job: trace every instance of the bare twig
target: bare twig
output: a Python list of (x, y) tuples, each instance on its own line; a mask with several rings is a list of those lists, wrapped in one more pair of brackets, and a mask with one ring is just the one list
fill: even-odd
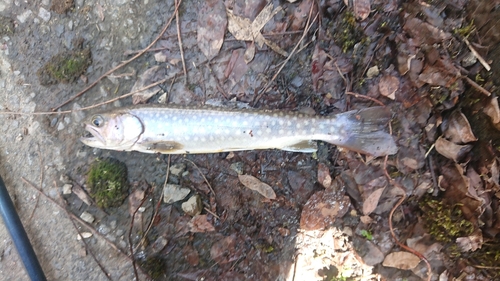
[[(177, 28), (177, 34), (180, 52), (181, 58), (184, 74), (184, 84), (187, 85), (187, 73), (184, 56), (183, 47), (181, 36), (179, 20), (178, 8), (175, 11), (176, 24)], [(175, 3), (176, 7), (179, 7), (182, 0), (175, 0)]]
[(384, 104), (380, 101), (374, 98), (368, 96), (362, 95), (352, 92), (346, 92), (347, 95), (351, 95), (357, 98), (366, 99), (374, 102), (382, 106), (385, 106), (385, 104)]
[(149, 232), (152, 227), (157, 216), (159, 212), (160, 207), (163, 200), (163, 196), (165, 187), (166, 186), (169, 175), (170, 165), (171, 160), (171, 156), (169, 153), (168, 157), (167, 168), (164, 185), (158, 202), (154, 210), (154, 212), (150, 222), (143, 236), (137, 246), (134, 250), (137, 250), (137, 247), (145, 242), (146, 239)]
[(74, 221), (75, 220), (70, 219), (71, 222), (78, 234), (84, 244), (86, 250), (92, 257), (108, 280), (112, 280), (109, 273), (106, 270), (103, 265), (99, 262), (97, 258), (89, 247), (85, 239), (81, 234), (80, 231)]
[(161, 38), (167, 29), (170, 25), (174, 17), (178, 12), (179, 5), (181, 4), (182, 0), (178, 0), (178, 4), (176, 3), (175, 10), (174, 12), (158, 36), (144, 49), (130, 59), (123, 62), (114, 68), (108, 71), (88, 86), (78, 93), (72, 97), (65, 101), (59, 105), (51, 109), (51, 111), (55, 111), (65, 105), (69, 103), (82, 95), (97, 84), (100, 81), (117, 70), (121, 68), (131, 62), (145, 53)]
[[(394, 214), (397, 209), (406, 199), (406, 192), (404, 188), (397, 182), (391, 178), (387, 170), (388, 155), (386, 155), (384, 160), (384, 164), (383, 168), (385, 176), (392, 185), (397, 187), (402, 192), (402, 196), (395, 206), (391, 209), (388, 220), (389, 220), (389, 226), (391, 235), (398, 246), (407, 251), (415, 255), (425, 262), (427, 267), (428, 274), (427, 281), (431, 281), (432, 275), (432, 269), (430, 264), (428, 260), (422, 254), (400, 242), (396, 235), (394, 231), (392, 220)], [(390, 135), (392, 133), (392, 128), (389, 122)]]
[(135, 278), (135, 280), (139, 280), (134, 252), (132, 237), (133, 228), (135, 217), (137, 213), (147, 199), (148, 197), (148, 190), (146, 190), (145, 195), (138, 207), (135, 209), (132, 215), (129, 230), (128, 236), (129, 244), (130, 256), (132, 260), (133, 270)]
[(200, 173), (204, 179), (208, 186), (211, 191), (214, 195), (215, 196), (216, 194), (209, 182), (203, 173), (197, 165), (192, 161), (186, 158), (183, 158), (183, 160), (191, 163)]
[[(46, 195), (45, 193), (23, 177), (20, 178), (26, 184), (37, 191), (43, 196), (50, 201), (56, 206), (66, 213), (69, 217), (77, 221), (82, 225), (88, 229), (93, 235), (99, 237), (105, 241), (108, 245), (117, 251), (130, 261), (133, 261), (133, 259), (123, 251), (117, 247), (114, 243), (107, 238), (101, 234), (91, 225), (81, 219), (81, 218), (70, 212), (63, 206), (58, 202), (52, 198)], [(146, 278), (152, 279), (147, 272), (144, 272), (141, 268), (141, 273), (148, 277)]]
[(491, 96), (491, 92), (490, 92), (485, 89), (468, 77), (466, 76), (462, 76), (463, 79), (468, 83), (475, 88), (480, 92), (486, 95), (487, 96)]
[(464, 38), (464, 42), (466, 43), (468, 47), (471, 51), (471, 52), (479, 61), (487, 71), (490, 71), (491, 69), (491, 67), (477, 51), (471, 45), (467, 39), (468, 38)]
[(308, 19), (306, 23), (306, 26), (302, 35), (302, 36), (279, 69), (273, 76), (271, 80), (267, 82), (266, 86), (263, 89), (260, 94), (256, 96), (252, 103), (255, 106), (260, 99), (266, 92), (271, 85), (287, 63), (295, 53), (295, 52), (301, 43), (305, 38), (313, 24), (316, 20), (318, 17), (319, 13), (315, 16), (313, 20), (311, 21), (312, 12), (314, 8), (314, 4), (312, 4), (310, 9)]

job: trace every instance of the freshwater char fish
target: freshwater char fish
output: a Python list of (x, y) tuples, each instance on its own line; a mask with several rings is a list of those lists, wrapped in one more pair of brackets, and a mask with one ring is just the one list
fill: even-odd
[(79, 139), (86, 145), (98, 148), (123, 151), (136, 151), (148, 153), (178, 154), (193, 153), (209, 153), (261, 149), (278, 149), (297, 152), (314, 152), (317, 148), (315, 139), (355, 151), (376, 156), (396, 154), (397, 147), (392, 136), (383, 130), (391, 118), (391, 111), (384, 107), (375, 107), (347, 112), (331, 116), (313, 116), (300, 113), (274, 110), (232, 109), (203, 106), (199, 107), (192, 107), (169, 105), (143, 105), (116, 109), (109, 112), (93, 115), (85, 124), (85, 129), (93, 135)]

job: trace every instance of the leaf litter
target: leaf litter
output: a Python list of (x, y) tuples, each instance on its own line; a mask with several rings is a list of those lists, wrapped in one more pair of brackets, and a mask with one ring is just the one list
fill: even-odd
[[(347, 5), (339, 1), (318, 2), (303, 0), (289, 3), (273, 1), (209, 1), (198, 8), (201, 12), (188, 14), (181, 25), (186, 31), (198, 29), (196, 41), (183, 34), (188, 46), (198, 46), (202, 58), (186, 50), (186, 61), (192, 65), (188, 78), (194, 85), (182, 85), (174, 80), (170, 100), (184, 104), (198, 104), (225, 91), (231, 99), (248, 104), (273, 74), (276, 67), (299, 38), (295, 32), (304, 28), (309, 11), (322, 13), (307, 35), (301, 48), (291, 59), (294, 63), (286, 67), (254, 107), (292, 109), (307, 107), (324, 114), (372, 106), (375, 101), (387, 105), (394, 113), (391, 129), (400, 151), (385, 161), (351, 152), (337, 152), (332, 146), (322, 145), (315, 156), (284, 152), (238, 152), (228, 157), (217, 155), (185, 156), (200, 164), (206, 183), (194, 169), (170, 179), (172, 184), (186, 185), (200, 191), (204, 207), (202, 214), (191, 217), (182, 212), (181, 202), (168, 206), (159, 204), (157, 217), (151, 219), (160, 250), (148, 251), (174, 261), (181, 260), (196, 268), (188, 269), (174, 266), (173, 274), (190, 279), (205, 278), (207, 271), (213, 276), (244, 279), (257, 272), (260, 280), (274, 279), (295, 266), (304, 280), (316, 274), (329, 280), (342, 276), (361, 277), (375, 266), (378, 278), (430, 278), (421, 257), (398, 244), (396, 238), (432, 263), (431, 276), (477, 276), (481, 281), (498, 275), (492, 253), (497, 253), (500, 219), (498, 215), (499, 181), (500, 116), (497, 98), (498, 82), (479, 60), (469, 60), (470, 46), (495, 69), (493, 51), (480, 45), (498, 43), (498, 29), (486, 19), (498, 14), (494, 6), (474, 1), (449, 1), (433, 3), (357, 0)], [(180, 73), (175, 42), (166, 37), (157, 43), (158, 50), (153, 58), (157, 65), (141, 73), (134, 90)], [(157, 88), (136, 95), (134, 102), (146, 102), (156, 94)], [(321, 267), (308, 271), (303, 268), (318, 257), (324, 259)], [(235, 162), (243, 163), (242, 176), (229, 168)], [(290, 258), (296, 249), (303, 254), (294, 266)], [(307, 255), (307, 245), (317, 245), (316, 257)], [(396, 205), (402, 193), (410, 197), (401, 205)], [(474, 37), (467, 33), (467, 25), (475, 25)], [(328, 237), (328, 243), (313, 244), (312, 236), (319, 241)], [(202, 267), (205, 261), (216, 262), (213, 268)], [(226, 17), (228, 30), (234, 38), (225, 37)], [(336, 32), (346, 23), (353, 27)], [(265, 45), (274, 52), (261, 52)], [(214, 187), (215, 193), (206, 187), (208, 183)], [(393, 227), (398, 237), (390, 236)], [(485, 98), (484, 91), (494, 94)]]

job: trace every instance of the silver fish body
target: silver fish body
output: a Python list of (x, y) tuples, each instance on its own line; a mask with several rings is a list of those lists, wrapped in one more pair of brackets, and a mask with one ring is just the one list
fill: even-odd
[(107, 113), (95, 114), (85, 124), (86, 129), (93, 137), (84, 137), (80, 140), (85, 144), (97, 148), (127, 151), (136, 151), (150, 153), (176, 154), (191, 153), (212, 153), (230, 151), (261, 149), (278, 149), (303, 152), (312, 152), (316, 150), (315, 140), (319, 140), (352, 150), (377, 156), (397, 153), (397, 147), (391, 135), (383, 131), (391, 117), (390, 111), (382, 107), (376, 107), (343, 113), (332, 116), (311, 116), (296, 112), (277, 111), (271, 110), (231, 109), (211, 107), (191, 107), (155, 105), (144, 105), (117, 109)]

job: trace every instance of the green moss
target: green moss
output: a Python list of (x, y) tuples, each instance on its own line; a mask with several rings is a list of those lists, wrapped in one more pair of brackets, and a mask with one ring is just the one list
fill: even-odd
[(422, 218), (424, 221), (425, 226), (430, 234), (437, 240), (446, 243), (454, 242), (456, 238), (468, 236), (473, 232), (474, 228), (473, 224), (464, 217), (459, 205), (457, 204), (452, 206), (448, 205), (442, 201), (428, 197), (420, 202), (420, 208), (423, 212)]
[(140, 262), (139, 262), (141, 267), (149, 274), (153, 280), (156, 280), (166, 273), (167, 265), (165, 260), (158, 257), (152, 257)]
[(465, 38), (468, 38), (476, 29), (476, 28), (473, 21), (470, 22), (470, 23), (460, 28), (455, 29), (452, 31), (456, 34)]
[(5, 35), (9, 36), (14, 34), (14, 25), (13, 21), (9, 18), (5, 17), (0, 17), (0, 36), (4, 36)]
[(41, 84), (44, 85), (49, 85), (59, 83), (69, 83), (73, 82), (83, 74), (84, 74), (91, 62), (91, 56), (90, 49), (86, 49), (60, 53), (51, 58), (37, 73)]
[(107, 158), (109, 159), (97, 160), (92, 165), (88, 174), (87, 185), (91, 196), (99, 207), (103, 208), (116, 207), (122, 204), (127, 194), (128, 185), (127, 176), (127, 169), (125, 164), (115, 159)]
[(337, 28), (333, 35), (333, 39), (335, 40), (336, 44), (340, 46), (343, 52), (346, 53), (353, 48), (355, 44), (363, 40), (363, 33), (361, 29), (357, 25), (355, 17), (353, 13), (347, 11), (344, 15), (341, 22)]
[(365, 239), (369, 240), (373, 240), (373, 236), (371, 232), (367, 230), (361, 230), (361, 234)]

